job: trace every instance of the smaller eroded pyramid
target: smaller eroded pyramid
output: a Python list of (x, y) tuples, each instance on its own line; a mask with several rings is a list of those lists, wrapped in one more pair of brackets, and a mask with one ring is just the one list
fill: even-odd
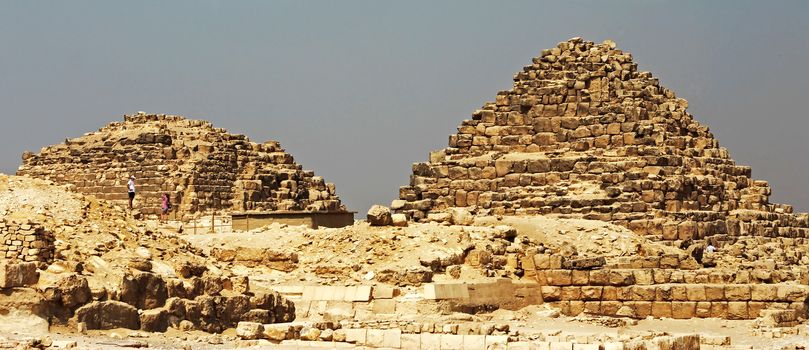
[(275, 140), (259, 144), (252, 142), (244, 135), (230, 134), (206, 121), (186, 119), (182, 116), (146, 114), (141, 112), (135, 115), (126, 115), (123, 122), (114, 122), (98, 130), (60, 144), (43, 148), (37, 155), (26, 151), (17, 174), (46, 179), (63, 184), (73, 184), (77, 191), (121, 204), (127, 203), (127, 181), (131, 175), (136, 177), (138, 208), (145, 214), (157, 214), (161, 209), (161, 193), (168, 193), (172, 204), (183, 214), (219, 210), (303, 211), (314, 212), (346, 212), (335, 192), (335, 186), (301, 167)]

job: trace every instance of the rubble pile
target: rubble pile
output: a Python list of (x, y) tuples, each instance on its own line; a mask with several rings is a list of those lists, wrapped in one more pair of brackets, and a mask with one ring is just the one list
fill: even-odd
[(253, 143), (244, 135), (230, 134), (206, 121), (186, 119), (180, 116), (138, 113), (124, 116), (124, 122), (115, 122), (81, 137), (67, 140), (62, 144), (46, 147), (37, 154), (26, 152), (17, 174), (52, 180), (57, 183), (74, 185), (76, 191), (123, 205), (127, 203), (127, 183), (130, 176), (136, 176), (137, 210), (146, 215), (159, 214), (161, 209), (161, 195), (166, 192), (180, 215), (213, 210), (278, 210), (332, 212), (346, 211), (335, 192), (335, 186), (301, 167), (277, 142)]

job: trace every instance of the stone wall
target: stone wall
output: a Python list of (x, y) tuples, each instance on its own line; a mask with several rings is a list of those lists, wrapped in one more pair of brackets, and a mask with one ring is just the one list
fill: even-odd
[(806, 237), (809, 232), (809, 214), (793, 214), (792, 206), (769, 203), (770, 188), (767, 182), (751, 179), (751, 167), (737, 165), (725, 148), (721, 148), (707, 127), (697, 122), (686, 110), (688, 103), (663, 86), (648, 72), (639, 72), (630, 54), (617, 49), (611, 40), (598, 45), (575, 37), (543, 53), (514, 77), (514, 88), (497, 94), (496, 101), (487, 103), (459, 126), (456, 134), (450, 136), (448, 148), (431, 153), (429, 162), (413, 164), (410, 184), (400, 188), (400, 198), (392, 203), (392, 209), (421, 221), (438, 221), (448, 218), (441, 213), (452, 207), (464, 207), (479, 215), (524, 215), (547, 214), (609, 221), (662, 240), (699, 239), (715, 235), (749, 235), (775, 237)]
[(19, 222), (0, 218), (0, 256), (2, 260), (11, 261), (37, 262), (50, 263), (53, 261), (55, 248), (53, 234), (45, 230), (41, 225), (29, 221)]
[(26, 152), (17, 174), (52, 180), (61, 184), (72, 183), (79, 192), (115, 202), (123, 206), (127, 205), (127, 182), (130, 175), (136, 176), (137, 194), (134, 205), (144, 214), (159, 214), (162, 193), (168, 193), (173, 205), (180, 215), (213, 210), (247, 210), (268, 211), (283, 210), (329, 212), (341, 212), (346, 211), (336, 194), (334, 186), (295, 163), (293, 157), (284, 151), (277, 142), (253, 143), (246, 136), (231, 134), (205, 121), (188, 119), (178, 116), (141, 114), (124, 116), (124, 122), (116, 122), (78, 138), (67, 140), (62, 144), (46, 147), (37, 154)]

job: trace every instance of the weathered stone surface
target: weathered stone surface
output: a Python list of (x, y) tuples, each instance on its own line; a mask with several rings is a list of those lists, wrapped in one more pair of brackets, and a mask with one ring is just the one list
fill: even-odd
[(165, 308), (158, 308), (160, 309), (143, 310), (140, 316), (140, 329), (145, 331), (154, 332), (165, 332), (168, 327), (169, 323), (169, 314)]
[(568, 259), (563, 260), (562, 267), (566, 269), (583, 270), (591, 269), (603, 266), (607, 263), (604, 257), (594, 257), (592, 258)]
[(253, 339), (258, 339), (263, 336), (264, 328), (261, 323), (249, 322), (239, 322), (236, 328), (236, 335), (241, 338), (250, 340)]
[(91, 291), (87, 280), (83, 277), (76, 275), (72, 275), (62, 279), (57, 282), (56, 289), (58, 291), (62, 305), (70, 309), (83, 305), (91, 300)]
[(384, 206), (378, 205), (373, 205), (369, 210), (367, 214), (366, 219), (369, 224), (373, 226), (386, 226), (393, 224), (392, 217), (390, 209)]
[(298, 260), (298, 256), (296, 252), (279, 251), (268, 249), (263, 249), (247, 247), (241, 247), (237, 249), (221, 249), (217, 247), (211, 250), (211, 254), (219, 260), (229, 262), (236, 262), (249, 267), (263, 266), (277, 270), (287, 272), (291, 271), (297, 267)]
[[(715, 264), (703, 240), (715, 235), (799, 238), (809, 237), (809, 215), (794, 214), (791, 206), (768, 203), (771, 190), (767, 182), (752, 180), (750, 168), (736, 164), (710, 131), (687, 111), (689, 103), (661, 85), (651, 73), (639, 71), (630, 54), (615, 48), (613, 44), (570, 39), (539, 56), (515, 75), (512, 88), (498, 93), (494, 102), (488, 102), (466, 119), (449, 138), (448, 148), (432, 153), (429, 162), (413, 164), (410, 184), (401, 188), (394, 210), (418, 221), (435, 221), (456, 209), (468, 209), (477, 215), (527, 215), (548, 214), (612, 222), (649, 238), (692, 243), (683, 256), (661, 257), (658, 268), (695, 270)], [(753, 273), (760, 280), (771, 279), (773, 275), (760, 270)], [(785, 259), (797, 263), (794, 255)]]
[(93, 302), (82, 307), (76, 310), (76, 318), (77, 322), (84, 322), (88, 329), (109, 329), (118, 328), (139, 329), (139, 324), (140, 318), (137, 309), (126, 303), (115, 301), (102, 301), (98, 302)]
[(31, 262), (11, 263), (4, 263), (0, 263), (0, 288), (5, 288), (22, 287), (36, 284), (39, 278), (39, 274), (37, 271), (36, 263)]
[(146, 272), (139, 272), (133, 275), (124, 275), (121, 285), (120, 300), (140, 309), (151, 309), (163, 306), (168, 296), (168, 290), (166, 286), (166, 282), (159, 276), (155, 274)]

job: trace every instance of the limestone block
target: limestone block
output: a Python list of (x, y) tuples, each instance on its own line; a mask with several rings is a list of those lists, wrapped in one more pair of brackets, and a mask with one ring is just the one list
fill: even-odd
[(572, 275), (570, 270), (547, 270), (545, 273), (546, 278), (549, 285), (558, 286), (567, 286), (571, 285), (572, 279)]
[(711, 301), (726, 301), (725, 294), (725, 290), (724, 286), (720, 285), (705, 285), (706, 300)]
[(582, 299), (581, 292), (581, 287), (575, 286), (569, 286), (565, 287), (561, 287), (561, 300), (580, 300)]
[(550, 350), (573, 350), (574, 343), (570, 342), (551, 342), (550, 345)]
[(702, 301), (704, 302), (696, 302), (695, 316), (699, 318), (707, 318), (711, 317), (711, 303), (706, 301)]
[(506, 349), (508, 342), (508, 336), (504, 335), (487, 335), (485, 338), (485, 343), (486, 349)]
[(87, 329), (109, 329), (118, 328), (139, 329), (139, 324), (140, 320), (137, 309), (125, 303), (117, 301), (97, 301), (86, 305), (76, 310), (75, 316), (77, 321), (86, 323)]
[(389, 286), (380, 284), (380, 285), (373, 286), (372, 295), (373, 299), (389, 299), (393, 298), (396, 288), (392, 286)]
[(610, 270), (591, 270), (589, 276), (589, 283), (592, 285), (600, 285), (602, 286), (609, 285), (610, 277)]
[(688, 301), (674, 301), (671, 306), (672, 312), (672, 318), (677, 319), (687, 319), (694, 318), (696, 314), (696, 302)]
[(601, 300), (603, 287), (597, 286), (582, 286), (581, 289), (581, 299), (585, 301), (594, 301)]
[(616, 316), (623, 305), (623, 303), (616, 301), (600, 301), (600, 314), (607, 316)]
[(239, 322), (236, 328), (236, 335), (242, 339), (252, 340), (261, 338), (263, 334), (263, 326), (261, 323), (249, 322)]
[(387, 226), (392, 224), (392, 220), (391, 213), (390, 209), (384, 206), (380, 205), (373, 205), (369, 210), (367, 214), (366, 218), (370, 225), (375, 226)]
[(751, 286), (751, 300), (758, 301), (773, 301), (777, 300), (777, 290), (778, 286), (767, 284), (756, 284)]
[(469, 292), (467, 286), (461, 283), (428, 283), (424, 285), (424, 295), (425, 299), (439, 300), (448, 299), (469, 299)]
[(400, 342), (401, 349), (406, 350), (421, 350), (421, 334), (402, 334)]
[(733, 320), (737, 320), (748, 319), (749, 317), (748, 307), (748, 303), (744, 301), (732, 301), (727, 303), (727, 318)]
[(661, 301), (652, 302), (651, 315), (656, 318), (672, 318), (672, 309), (671, 302)]
[(807, 300), (807, 292), (809, 292), (809, 286), (799, 285), (788, 285), (782, 284), (777, 286), (777, 299), (781, 301), (800, 302)]
[(634, 276), (632, 270), (622, 270), (612, 269), (609, 274), (609, 284), (615, 286), (627, 286), (631, 285), (635, 283)]
[(420, 339), (421, 349), (441, 349), (441, 334), (425, 333), (420, 333)]
[(731, 301), (746, 301), (750, 300), (751, 296), (751, 289), (749, 285), (726, 285), (724, 291), (726, 300)]
[(638, 270), (633, 270), (633, 276), (635, 284), (642, 285), (649, 285), (655, 283), (653, 271), (648, 269), (640, 269)]
[(22, 287), (37, 284), (39, 277), (36, 267), (36, 263), (30, 262), (25, 262), (23, 263), (4, 263), (0, 264), (0, 288), (5, 288)]
[(686, 300), (699, 302), (700, 301), (706, 301), (707, 299), (706, 293), (705, 286), (701, 284), (694, 285), (685, 285), (686, 293)]
[[(348, 328), (350, 329), (345, 329), (346, 342), (351, 343), (358, 345), (367, 345), (366, 341), (367, 329), (363, 328), (357, 329)], [(381, 343), (381, 338), (380, 341)]]
[(377, 299), (372, 302), (372, 307), (373, 313), (378, 314), (395, 314), (396, 310), (396, 300), (392, 299)]
[(458, 350), (462, 350), (464, 346), (464, 336), (460, 335), (450, 334), (440, 334), (440, 349)]
[(544, 301), (549, 302), (557, 301), (562, 300), (562, 287), (552, 286), (541, 286), (540, 288), (542, 296)]
[(571, 284), (574, 285), (581, 286), (588, 285), (589, 283), (589, 272), (584, 270), (573, 270), (571, 273)]
[(289, 338), (291, 333), (293, 333), (292, 327), (288, 324), (264, 324), (263, 327), (262, 337), (269, 340), (279, 342)]

